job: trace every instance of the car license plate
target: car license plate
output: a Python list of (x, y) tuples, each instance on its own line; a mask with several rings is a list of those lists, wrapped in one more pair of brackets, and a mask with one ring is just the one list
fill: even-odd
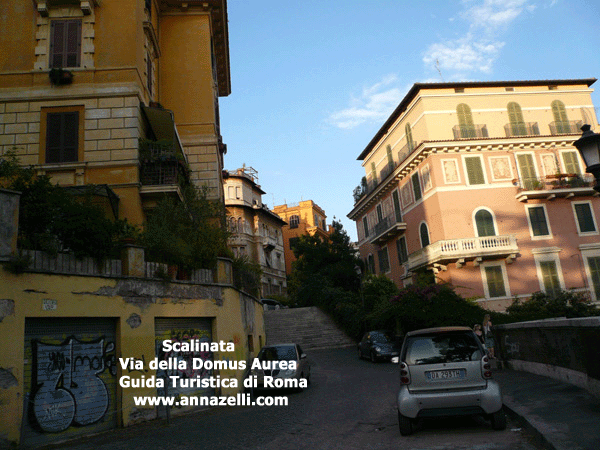
[(466, 373), (465, 369), (448, 369), (446, 370), (442, 370), (425, 372), (426, 377), (430, 380), (436, 380), (457, 379), (461, 379), (465, 378)]

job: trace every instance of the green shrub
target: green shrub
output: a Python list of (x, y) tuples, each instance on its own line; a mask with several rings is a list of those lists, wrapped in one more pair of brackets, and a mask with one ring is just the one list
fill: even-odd
[(591, 304), (591, 300), (587, 294), (571, 291), (562, 291), (554, 297), (543, 292), (536, 292), (528, 299), (524, 301), (517, 299), (507, 308), (508, 318), (509, 322), (515, 322), (546, 319), (546, 318), (563, 317), (571, 318), (595, 316), (600, 315), (600, 310), (596, 306)]

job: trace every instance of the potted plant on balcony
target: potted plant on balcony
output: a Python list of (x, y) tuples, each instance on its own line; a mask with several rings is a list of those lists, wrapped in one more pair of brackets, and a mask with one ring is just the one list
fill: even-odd
[(49, 72), (49, 77), (52, 84), (57, 85), (62, 85), (71, 84), (73, 80), (73, 72), (69, 71), (62, 68), (52, 68)]

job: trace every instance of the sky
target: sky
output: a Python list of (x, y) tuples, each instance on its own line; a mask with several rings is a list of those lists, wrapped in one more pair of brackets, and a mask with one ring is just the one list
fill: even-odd
[[(262, 201), (269, 207), (311, 199), (324, 210), (329, 224), (334, 220), (340, 221), (352, 239), (357, 240), (356, 224), (346, 217), (354, 205), (352, 193), (366, 172), (357, 158), (414, 83), (419, 82), (600, 78), (600, 1), (531, 0), (228, 0), (229, 36), (232, 94), (220, 99), (221, 133), (228, 149), (224, 159), (225, 170), (234, 170), (245, 165), (258, 171), (258, 182), (266, 193)], [(594, 91), (592, 98), (598, 112), (600, 93)], [(600, 91), (600, 81), (591, 87)]]

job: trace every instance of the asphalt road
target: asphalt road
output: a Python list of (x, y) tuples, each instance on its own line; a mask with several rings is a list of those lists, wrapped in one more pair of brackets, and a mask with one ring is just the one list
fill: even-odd
[(65, 443), (57, 447), (76, 450), (101, 449), (146, 449), (161, 450), (206, 449), (216, 450), (247, 449), (345, 449), (445, 449), (533, 450), (542, 448), (523, 430), (509, 419), (507, 429), (503, 431), (493, 431), (489, 423), (481, 418), (433, 419), (423, 422), (415, 435), (401, 438), (398, 429), (395, 400), (398, 383), (397, 365), (386, 363), (374, 364), (366, 360), (359, 360), (353, 348), (315, 351), (308, 354), (312, 364), (312, 383), (308, 389), (299, 393), (286, 391), (275, 395), (288, 395), (289, 405), (278, 407), (220, 407), (175, 417), (169, 426), (162, 421), (155, 421), (124, 429), (120, 429), (75, 442)]

